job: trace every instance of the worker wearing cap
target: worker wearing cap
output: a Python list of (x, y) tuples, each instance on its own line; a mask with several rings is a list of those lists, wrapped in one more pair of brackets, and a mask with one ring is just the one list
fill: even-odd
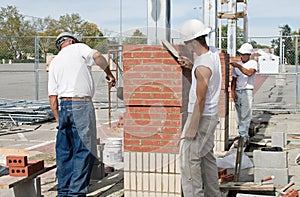
[[(106, 60), (100, 52), (92, 49), (84, 43), (80, 43), (76, 37), (69, 33), (63, 32), (56, 38), (56, 46), (60, 51), (51, 62), (49, 70), (48, 91), (50, 103), (55, 119), (59, 123), (56, 139), (56, 159), (57, 169), (56, 173), (58, 180), (57, 190), (59, 197), (66, 196), (86, 196), (89, 184), (91, 172), (96, 154), (96, 127), (95, 114), (92, 99), (94, 92), (94, 84), (90, 70), (92, 65), (97, 65), (105, 71), (109, 85), (115, 86), (115, 79), (111, 72)], [(58, 99), (61, 102), (58, 104)]]
[(248, 43), (244, 43), (238, 51), (241, 55), (241, 61), (237, 62), (231, 62), (232, 67), (232, 75), (231, 90), (232, 98), (234, 99), (236, 112), (237, 116), (236, 121), (237, 119), (237, 127), (239, 134), (244, 140), (244, 144), (247, 144), (249, 141), (249, 136), (248, 132), (250, 124), (252, 117), (253, 90), (254, 86), (254, 81), (256, 73), (258, 67), (258, 63), (254, 60), (250, 59), (252, 52), (253, 54), (253, 49), (252, 45)]
[(205, 25), (200, 20), (192, 19), (184, 23), (182, 30), (183, 39), (189, 51), (194, 52), (196, 56), (193, 66), (188, 66), (190, 63), (186, 57), (180, 57), (179, 62), (182, 66), (191, 68), (192, 82), (189, 94), (188, 113), (188, 117), (183, 129), (181, 140), (180, 151), (182, 183), (182, 187), (184, 196), (193, 197), (203, 196), (212, 197), (221, 197), (218, 181), (218, 172), (216, 163), (216, 159), (213, 152), (214, 142), (214, 135), (215, 129), (218, 123), (218, 108), (221, 86), (221, 66), (218, 51), (213, 47), (209, 47), (206, 42), (206, 36), (211, 32), (211, 28)]

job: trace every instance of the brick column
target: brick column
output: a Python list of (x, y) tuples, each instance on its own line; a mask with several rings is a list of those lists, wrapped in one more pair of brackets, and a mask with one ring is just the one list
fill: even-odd
[(228, 145), (229, 131), (229, 97), (230, 99), (229, 90), (229, 83), (230, 77), (229, 72), (230, 74), (229, 63), (229, 55), (224, 53), (220, 53), (220, 58), (222, 69), (222, 84), (220, 97), (219, 106), (219, 119), (220, 123), (217, 126), (215, 133), (215, 144), (214, 151), (216, 152), (221, 151), (225, 151), (226, 150)]
[[(162, 46), (129, 45), (131, 46), (124, 46), (123, 59), (124, 71), (123, 76), (124, 80), (124, 104), (126, 107), (126, 111), (124, 115), (124, 184), (125, 196), (137, 196), (160, 195), (181, 196), (181, 179), (179, 161), (179, 145), (182, 128), (184, 124), (187, 113), (188, 94), (190, 86), (190, 70), (182, 69), (167, 51)], [(216, 143), (215, 150), (219, 151), (223, 151), (227, 142), (228, 130), (228, 102), (229, 98), (228, 85), (228, 56), (221, 53), (221, 58), (223, 78), (221, 97), (219, 110), (220, 112), (220, 123), (216, 130)]]
[(124, 46), (123, 60), (124, 70), (124, 103), (126, 110), (124, 117), (124, 184), (125, 196), (168, 195), (177, 196), (181, 196), (181, 180), (179, 164), (179, 145), (183, 121), (184, 113), (183, 103), (187, 101), (188, 92), (189, 87), (183, 89), (184, 84), (189, 85), (189, 81), (183, 74), (182, 69), (167, 51), (161, 46)]

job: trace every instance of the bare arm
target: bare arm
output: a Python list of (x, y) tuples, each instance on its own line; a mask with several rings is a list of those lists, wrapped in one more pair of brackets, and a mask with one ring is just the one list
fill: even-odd
[(191, 140), (195, 138), (197, 131), (200, 119), (202, 116), (204, 110), (206, 99), (206, 94), (208, 89), (208, 85), (209, 79), (211, 75), (211, 70), (208, 68), (203, 66), (199, 66), (195, 71), (195, 75), (197, 80), (196, 85), (196, 92), (197, 98), (193, 111), (190, 124), (187, 129), (186, 131), (185, 138)]
[(234, 67), (238, 68), (241, 72), (249, 77), (253, 75), (256, 71), (254, 68), (247, 69), (242, 66), (239, 64), (235, 62), (231, 62), (230, 64)]
[(108, 63), (104, 56), (99, 52), (95, 52), (97, 53), (94, 53), (93, 57), (96, 64), (102, 69), (103, 69), (107, 76), (108, 83), (109, 83), (113, 86), (115, 86), (116, 80), (115, 82), (115, 78), (111, 72), (111, 71), (109, 67)]
[(58, 102), (57, 95), (50, 95), (49, 97), (50, 107), (53, 113), (54, 117), (57, 123), (58, 121), (59, 123), (58, 112)]
[(237, 78), (236, 77), (232, 77), (231, 86), (231, 93), (232, 99), (236, 99), (236, 91), (235, 93), (236, 88), (236, 84)]

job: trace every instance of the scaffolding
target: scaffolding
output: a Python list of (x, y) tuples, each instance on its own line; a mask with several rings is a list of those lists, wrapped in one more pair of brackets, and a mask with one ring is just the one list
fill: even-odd
[[(111, 127), (112, 121), (112, 112), (118, 109), (119, 105), (119, 98), (122, 97), (123, 91), (122, 92), (122, 87), (119, 87), (120, 83), (120, 80), (123, 72), (120, 66), (120, 59), (122, 54), (123, 48), (123, 46), (118, 44), (109, 44), (108, 47), (108, 61), (110, 69), (113, 72), (115, 72), (116, 82), (115, 88), (110, 85), (108, 85), (108, 117), (109, 127)], [(115, 99), (116, 104), (114, 108), (112, 106), (113, 99)], [(113, 98), (113, 97), (113, 92), (115, 96), (115, 98)]]

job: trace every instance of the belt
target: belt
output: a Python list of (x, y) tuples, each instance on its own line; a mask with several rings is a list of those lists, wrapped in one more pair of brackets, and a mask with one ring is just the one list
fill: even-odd
[(91, 97), (87, 96), (88, 97), (61, 97), (60, 99), (63, 101), (91, 101), (92, 100)]

